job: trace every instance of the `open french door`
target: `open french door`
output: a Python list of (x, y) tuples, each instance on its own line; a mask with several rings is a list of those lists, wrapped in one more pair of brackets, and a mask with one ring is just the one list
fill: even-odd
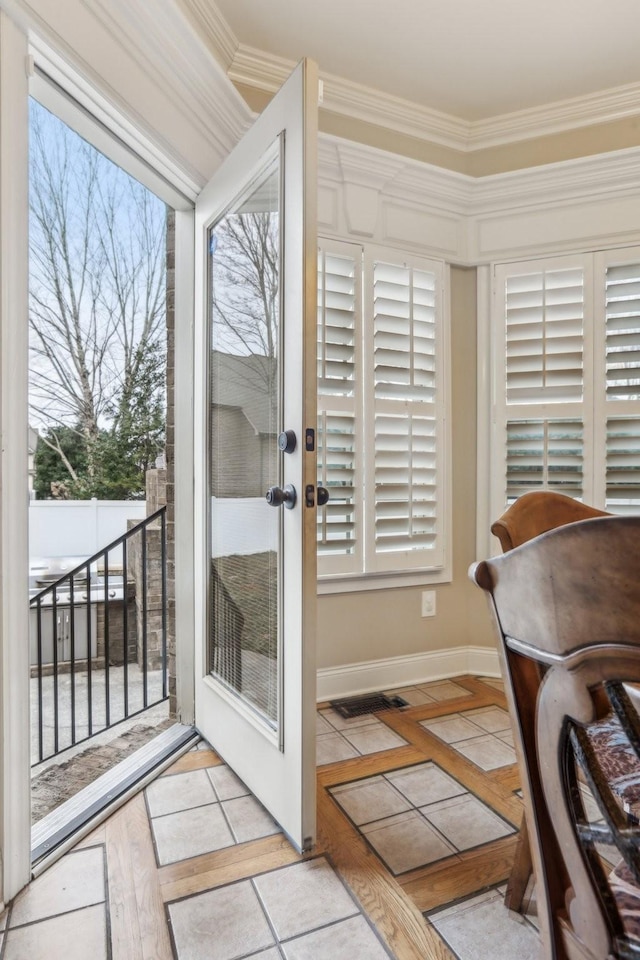
[(205, 738), (265, 806), (299, 850), (308, 849), (315, 840), (316, 419), (317, 67), (303, 60), (201, 193), (196, 206), (196, 613), (195, 645), (196, 725)]

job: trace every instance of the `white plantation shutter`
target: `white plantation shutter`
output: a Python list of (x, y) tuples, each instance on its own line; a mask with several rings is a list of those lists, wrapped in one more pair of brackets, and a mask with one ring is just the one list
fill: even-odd
[(600, 340), (603, 357), (603, 401), (598, 408), (598, 424), (603, 423), (602, 434), (596, 438), (596, 449), (604, 449), (604, 504), (606, 509), (618, 513), (640, 514), (640, 250), (636, 249), (611, 252), (597, 257), (598, 269), (604, 273), (603, 336)]
[(583, 498), (584, 448), (583, 426), (580, 420), (567, 421), (557, 420), (516, 420), (507, 422), (506, 446), (507, 480), (507, 501), (511, 502), (523, 493), (538, 489), (551, 489), (579, 499)]
[(592, 273), (587, 258), (580, 256), (501, 265), (495, 268), (496, 352), (494, 356), (495, 400), (494, 420), (501, 452), (492, 458), (492, 469), (500, 468), (501, 474), (494, 487), (492, 514), (497, 517), (509, 502), (528, 491), (550, 489), (584, 500), (591, 492), (588, 457), (591, 446), (585, 436), (585, 418), (592, 399), (592, 353), (587, 347), (585, 324), (590, 323)]
[(434, 401), (436, 389), (435, 364), (435, 274), (391, 264), (376, 262), (373, 269), (374, 327), (374, 377), (376, 398), (398, 398), (404, 400)]
[(327, 487), (331, 500), (318, 511), (317, 536), (319, 576), (324, 577), (360, 578), (375, 574), (444, 570), (445, 524), (443, 499), (445, 399), (441, 366), (446, 356), (443, 307), (444, 264), (415, 257), (406, 263), (395, 262), (397, 252), (321, 239), (318, 263), (318, 484)]
[(360, 391), (361, 321), (361, 248), (355, 245), (322, 241), (318, 257), (318, 423), (317, 432), (318, 484), (329, 489), (330, 499), (326, 506), (317, 508), (317, 533), (319, 575), (360, 572), (362, 551), (361, 544), (362, 486), (361, 480), (362, 436)]
[(606, 492), (605, 509), (618, 513), (628, 513), (637, 514), (640, 510), (640, 418), (609, 418), (607, 422), (606, 435)]
[(425, 549), (431, 550), (435, 547), (437, 531), (437, 479), (435, 419), (418, 416), (409, 412), (396, 415), (375, 415), (375, 544), (377, 552)]
[(367, 490), (374, 495), (367, 508), (367, 562), (371, 570), (389, 569), (436, 568), (444, 563), (442, 490), (444, 398), (441, 394), (439, 370), (442, 333), (442, 269), (440, 264), (430, 264), (434, 269), (423, 269), (424, 260), (401, 264), (376, 258), (372, 251), (365, 274), (370, 298), (372, 337), (368, 350), (370, 382), (365, 412), (367, 435), (373, 438), (367, 459), (368, 469)]
[(506, 383), (507, 403), (530, 402), (552, 402), (581, 399), (583, 388), (583, 348), (584, 274), (580, 267), (564, 269), (549, 269), (507, 277), (505, 291), (506, 337)]
[(353, 396), (355, 387), (356, 357), (356, 336), (357, 276), (359, 265), (357, 255), (346, 256), (320, 249), (318, 264), (318, 391), (320, 395)]
[(612, 265), (607, 268), (605, 278), (605, 316), (606, 338), (605, 351), (606, 373), (606, 398), (613, 400), (638, 399), (640, 395), (640, 263), (632, 264)]
[(501, 452), (491, 458), (502, 470), (494, 485), (492, 512), (497, 516), (507, 503), (528, 490), (555, 489), (615, 513), (640, 513), (640, 247), (572, 257), (499, 265), (495, 269), (495, 325), (504, 331), (503, 356), (494, 354), (496, 438), (503, 427)]
[(335, 414), (320, 412), (319, 416), (317, 449), (318, 463), (318, 484), (327, 488), (330, 494), (330, 499), (326, 506), (318, 509), (317, 532), (319, 557), (334, 555), (354, 555), (357, 547), (357, 537), (356, 502), (359, 491), (356, 490), (357, 460), (356, 418), (351, 414)]

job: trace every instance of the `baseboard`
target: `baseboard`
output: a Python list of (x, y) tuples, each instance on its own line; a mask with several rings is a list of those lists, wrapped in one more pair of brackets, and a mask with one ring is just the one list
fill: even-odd
[(451, 678), (469, 673), (485, 676), (500, 677), (500, 672), (497, 652), (494, 648), (474, 647), (468, 646), (427, 652), (408, 656), (363, 662), (319, 669), (317, 675), (317, 697), (320, 701), (378, 690), (386, 690), (413, 684)]

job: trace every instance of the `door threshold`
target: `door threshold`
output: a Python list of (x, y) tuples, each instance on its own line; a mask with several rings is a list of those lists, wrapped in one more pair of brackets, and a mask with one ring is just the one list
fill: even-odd
[(73, 797), (63, 803), (33, 826), (31, 833), (31, 853), (32, 877), (36, 877), (52, 863), (164, 770), (198, 741), (200, 737), (195, 727), (177, 723), (159, 734), (146, 744), (81, 790)]

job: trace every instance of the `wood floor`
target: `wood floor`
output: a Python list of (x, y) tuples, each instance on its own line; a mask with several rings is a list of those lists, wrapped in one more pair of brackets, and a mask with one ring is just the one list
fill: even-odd
[[(484, 771), (418, 722), (491, 705), (506, 706), (502, 691), (488, 682), (466, 675), (455, 680), (465, 692), (464, 697), (423, 704), (377, 715), (383, 723), (407, 741), (407, 745), (318, 767), (318, 843), (313, 855), (325, 854), (355, 896), (395, 960), (454, 960), (454, 955), (422, 914), (504, 881), (508, 877), (516, 840), (515, 833), (484, 845), (394, 877), (328, 791), (331, 787), (432, 760), (514, 826), (520, 822), (522, 807), (516, 794), (518, 779), (515, 764)], [(106, 855), (107, 889), (112, 960), (175, 960), (164, 906), (171, 901), (303, 860), (280, 833), (158, 867), (145, 796), (140, 793), (79, 844), (79, 849), (103, 844)], [(221, 762), (211, 749), (198, 749), (184, 755), (164, 775), (216, 766)]]

